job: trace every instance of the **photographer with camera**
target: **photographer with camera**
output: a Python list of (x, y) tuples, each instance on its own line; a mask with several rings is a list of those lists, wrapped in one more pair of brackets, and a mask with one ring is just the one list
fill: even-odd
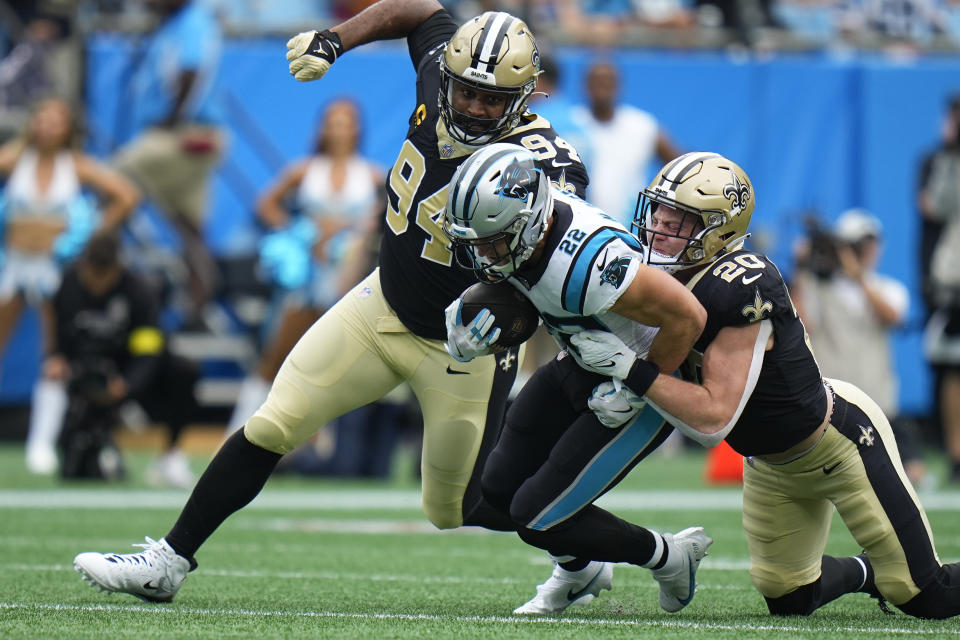
[(905, 321), (909, 304), (909, 294), (905, 285), (896, 279), (875, 272), (881, 249), (882, 223), (863, 209), (850, 209), (840, 216), (831, 230), (814, 218), (807, 219), (808, 234), (807, 243), (798, 250), (795, 275), (790, 289), (793, 301), (807, 331), (814, 354), (824, 376), (846, 380), (856, 385), (877, 402), (894, 427), (905, 470), (915, 486), (926, 480), (926, 470), (911, 426), (898, 418), (898, 379), (890, 342), (891, 333)]
[(119, 455), (110, 435), (117, 422), (116, 411), (127, 400), (136, 400), (151, 417), (168, 425), (170, 436), (168, 449), (151, 471), (158, 481), (175, 486), (192, 486), (193, 478), (183, 456), (176, 447), (180, 432), (196, 408), (193, 388), (197, 375), (191, 362), (168, 353), (164, 335), (158, 325), (156, 307), (150, 286), (126, 268), (119, 257), (119, 241), (115, 233), (102, 232), (91, 239), (82, 255), (65, 275), (53, 301), (55, 334), (53, 347), (43, 366), (43, 377), (67, 386), (69, 400), (60, 440), (63, 457), (61, 471), (63, 478), (88, 477), (112, 479), (123, 474)]

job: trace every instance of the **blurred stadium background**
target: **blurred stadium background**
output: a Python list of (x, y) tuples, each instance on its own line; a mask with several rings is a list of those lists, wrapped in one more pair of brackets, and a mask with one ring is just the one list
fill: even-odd
[[(902, 413), (925, 418), (933, 412), (932, 380), (921, 349), (925, 310), (920, 296), (916, 186), (921, 157), (940, 143), (940, 127), (947, 98), (960, 88), (960, 4), (935, 0), (907, 0), (882, 23), (871, 0), (838, 3), (784, 0), (768, 3), (751, 0), (637, 0), (620, 3), (539, 0), (526, 2), (449, 2), (450, 9), (463, 19), (491, 6), (527, 17), (544, 51), (560, 63), (562, 91), (574, 102), (583, 101), (584, 70), (596, 59), (613, 60), (622, 71), (622, 101), (653, 113), (683, 150), (712, 149), (737, 160), (754, 180), (759, 199), (753, 227), (753, 245), (770, 254), (790, 276), (793, 243), (804, 234), (803, 217), (812, 210), (830, 220), (849, 207), (863, 206), (884, 221), (887, 243), (879, 270), (908, 284), (912, 295), (909, 321), (895, 335)], [(285, 39), (301, 30), (330, 25), (363, 8), (365, 3), (342, 0), (237, 1), (205, 0), (216, 6), (228, 36), (215, 89), (231, 135), (227, 155), (217, 174), (205, 236), (226, 270), (226, 288), (220, 300), (224, 318), (215, 335), (175, 335), (174, 345), (204, 360), (201, 396), (211, 421), (221, 420), (255, 348), (249, 329), (263, 311), (265, 291), (253, 278), (256, 246), (262, 232), (252, 216), (255, 197), (284, 164), (309, 151), (318, 114), (335, 97), (350, 96), (361, 105), (364, 128), (363, 153), (385, 167), (391, 166), (413, 105), (413, 74), (403, 41), (372, 44), (348, 53), (321, 82), (304, 85), (290, 79), (283, 56)], [(29, 3), (61, 17), (66, 35), (57, 45), (57, 74), (83, 105), (87, 151), (105, 159), (131, 136), (123, 102), (148, 14), (143, 2), (114, 0), (51, 1)], [(0, 385), (0, 437), (22, 437), (24, 411), (39, 362), (36, 316), (25, 315), (5, 357)], [(131, 240), (151, 249), (143, 255), (162, 263), (178, 250), (168, 229), (145, 205), (131, 224)], [(16, 43), (15, 2), (0, 2), (4, 15), (0, 52)], [(4, 135), (17, 131), (19, 113), (3, 108)], [(574, 4), (587, 19), (578, 23), (562, 18)], [(637, 176), (637, 190), (649, 176)]]

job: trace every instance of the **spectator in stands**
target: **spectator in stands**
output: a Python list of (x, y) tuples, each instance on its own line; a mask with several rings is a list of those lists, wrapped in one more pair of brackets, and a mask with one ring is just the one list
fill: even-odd
[(140, 185), (149, 199), (163, 211), (179, 235), (189, 276), (189, 290), (192, 308), (187, 311), (187, 324), (201, 325), (205, 306), (215, 290), (218, 277), (217, 267), (203, 237), (210, 178), (221, 157), (224, 143), (220, 112), (214, 98), (212, 86), (220, 60), (222, 37), (216, 18), (204, 3), (190, 0), (150, 0), (148, 4), (158, 16), (158, 26), (149, 35), (131, 84), (129, 105), (135, 136), (115, 157), (116, 167)]
[(925, 348), (928, 359), (938, 370), (939, 382), (939, 411), (947, 452), (950, 462), (949, 481), (960, 482), (960, 135), (958, 131), (958, 108), (960, 102), (955, 98), (950, 102), (943, 147), (926, 160), (919, 195), (920, 210), (924, 218), (924, 228), (930, 235), (927, 239), (933, 247), (930, 256), (927, 288), (933, 312), (928, 322), (925, 339)]
[[(0, 176), (7, 179), (0, 203), (0, 235), (4, 239), (0, 255), (0, 355), (3, 351), (26, 305), (36, 306), (40, 312), (44, 351), (48, 353), (53, 334), (51, 298), (60, 283), (61, 265), (77, 254), (95, 227), (111, 229), (120, 225), (138, 202), (139, 192), (127, 179), (77, 149), (78, 135), (75, 114), (70, 105), (58, 99), (47, 99), (35, 105), (24, 135), (0, 147)], [(54, 448), (66, 399), (63, 387), (40, 378), (34, 387), (31, 420), (26, 451), (27, 468), (36, 473), (47, 474), (55, 472), (57, 461)], [(86, 188), (95, 192), (102, 202), (95, 206), (81, 191)]]
[(577, 106), (574, 117), (587, 131), (590, 148), (604, 151), (584, 160), (591, 177), (587, 193), (588, 200), (628, 227), (633, 219), (637, 193), (649, 182), (650, 163), (657, 155), (663, 163), (679, 156), (680, 152), (663, 129), (652, 115), (633, 106), (619, 103), (620, 77), (617, 67), (609, 62), (597, 62), (590, 66), (586, 76), (587, 106)]
[[(694, 0), (700, 16), (700, 22), (705, 25), (723, 27), (729, 31), (732, 41), (740, 45), (755, 46), (760, 42), (759, 35), (763, 29), (782, 29), (783, 25), (773, 11), (775, 0)], [(719, 20), (714, 19), (713, 15), (718, 13)]]
[(841, 0), (837, 10), (837, 31), (842, 38), (857, 45), (879, 45), (894, 51), (904, 48), (911, 49), (930, 44), (935, 37), (944, 36), (948, 33), (948, 21), (941, 3), (936, 0)]
[(164, 335), (158, 324), (158, 308), (150, 286), (126, 268), (120, 258), (118, 233), (101, 231), (92, 238), (74, 267), (66, 272), (53, 302), (55, 331), (50, 350), (43, 367), (44, 378), (69, 387), (69, 408), (62, 438), (63, 462), (61, 470), (64, 477), (113, 477), (117, 469), (105, 467), (100, 451), (111, 444), (110, 432), (117, 422), (115, 410), (123, 403), (133, 399), (140, 404), (151, 418), (165, 423), (169, 429), (169, 439), (165, 451), (148, 471), (148, 482), (188, 489), (195, 481), (184, 456), (177, 446), (183, 428), (195, 413), (196, 405), (193, 388), (198, 375), (192, 362), (168, 352)]
[(359, 153), (362, 130), (359, 109), (350, 99), (338, 99), (329, 104), (322, 117), (313, 154), (290, 165), (262, 195), (258, 205), (258, 216), (273, 232), (264, 239), (261, 251), (261, 265), (282, 293), (277, 327), (264, 350), (256, 370), (242, 384), (238, 401), (228, 425), (227, 435), (240, 428), (265, 400), (277, 371), (292, 347), (313, 322), (369, 271), (363, 269), (349, 282), (342, 281), (340, 272), (346, 254), (360, 233), (364, 232), (374, 218), (382, 218), (384, 178), (382, 171)]
[(850, 209), (839, 217), (830, 236), (824, 235), (812, 242), (830, 243), (828, 247), (813, 247), (812, 251), (830, 252), (836, 259), (828, 269), (809, 259), (810, 249), (799, 259), (791, 293), (809, 336), (814, 353), (823, 375), (853, 383), (875, 400), (894, 427), (905, 469), (916, 487), (925, 481), (926, 470), (915, 435), (903, 420), (898, 419), (899, 409), (898, 400), (899, 382), (892, 353), (891, 333), (905, 322), (909, 305), (909, 294), (906, 286), (897, 279), (875, 272), (881, 249), (882, 223), (863, 209)]
[(35, 0), (31, 2), (11, 2), (0, 10), (0, 39), (9, 38), (12, 46), (8, 49), (0, 45), (0, 143), (17, 134), (28, 118), (30, 108), (46, 96), (56, 95), (72, 101), (79, 98), (79, 79), (81, 68), (79, 46), (69, 39), (71, 7), (49, 0)]

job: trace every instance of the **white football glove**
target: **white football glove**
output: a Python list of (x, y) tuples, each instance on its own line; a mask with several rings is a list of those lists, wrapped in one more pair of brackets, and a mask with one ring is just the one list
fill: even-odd
[(573, 335), (569, 341), (577, 350), (571, 350), (572, 355), (583, 368), (612, 378), (625, 379), (628, 375), (632, 366), (637, 359), (637, 354), (612, 332), (596, 330), (584, 330)]
[(342, 45), (339, 37), (336, 33), (326, 30), (319, 32), (315, 31), (301, 32), (286, 42), (287, 49), (286, 58), (290, 62), (289, 71), (298, 81), (305, 82), (319, 79), (326, 73), (342, 52)]
[(494, 352), (495, 348), (494, 344), (500, 334), (500, 328), (492, 328), (496, 317), (486, 308), (482, 309), (470, 323), (464, 326), (462, 322), (461, 312), (463, 303), (461, 298), (456, 298), (445, 310), (447, 337), (445, 347), (450, 356), (460, 362), (468, 362), (479, 356), (487, 355)]
[(625, 386), (618, 379), (600, 383), (594, 390), (587, 404), (603, 425), (609, 428), (618, 428), (632, 420), (646, 405), (646, 401)]

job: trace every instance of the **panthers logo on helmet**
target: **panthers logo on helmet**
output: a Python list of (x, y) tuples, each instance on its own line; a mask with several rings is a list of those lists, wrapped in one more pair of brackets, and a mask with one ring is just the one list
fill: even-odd
[(530, 195), (531, 189), (535, 193), (538, 183), (535, 169), (523, 165), (515, 159), (506, 168), (495, 193), (503, 197), (512, 198), (526, 201)]
[(607, 265), (602, 272), (600, 278), (601, 284), (611, 284), (615, 288), (619, 288), (623, 282), (626, 276), (631, 259), (629, 256), (623, 256), (614, 260)]
[(731, 169), (730, 174), (732, 179), (731, 183), (726, 185), (723, 190), (723, 195), (731, 201), (733, 213), (741, 210), (746, 207), (747, 202), (750, 198), (750, 190), (749, 185), (741, 182), (736, 172)]

